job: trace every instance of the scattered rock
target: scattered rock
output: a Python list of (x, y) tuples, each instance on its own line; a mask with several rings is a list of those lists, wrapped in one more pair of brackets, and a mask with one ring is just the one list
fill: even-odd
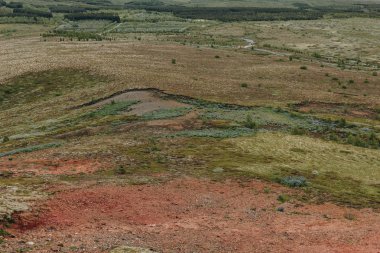
[(29, 246), (33, 246), (34, 244), (34, 242), (30, 241), (29, 241), (25, 243)]
[(111, 251), (110, 253), (154, 253), (156, 252), (149, 249), (137, 247), (122, 246), (117, 248), (116, 248)]
[(7, 178), (11, 177), (14, 173), (10, 171), (0, 171), (0, 178)]
[(220, 173), (224, 172), (224, 169), (219, 167), (215, 168), (213, 170), (214, 173)]
[(14, 213), (20, 212), (24, 212), (28, 210), (31, 203), (39, 199), (45, 198), (47, 195), (35, 189), (31, 189), (31, 187), (27, 187), (19, 185), (15, 186), (8, 186), (0, 187), (0, 222), (7, 219), (9, 217)]
[(320, 174), (319, 173), (317, 170), (313, 170), (312, 173), (312, 174), (316, 176)]

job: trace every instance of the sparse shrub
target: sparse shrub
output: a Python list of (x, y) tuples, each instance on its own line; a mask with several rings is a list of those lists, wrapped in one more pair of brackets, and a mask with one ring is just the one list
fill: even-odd
[(121, 175), (125, 175), (127, 173), (126, 169), (122, 166), (120, 166), (115, 169), (115, 174)]
[(241, 86), (243, 88), (247, 88), (248, 86), (248, 84), (246, 83), (241, 83), (240, 87)]
[(15, 174), (11, 171), (0, 171), (0, 178), (8, 178), (13, 176), (11, 175)]
[(11, 234), (6, 231), (5, 230), (0, 228), (0, 236), (4, 237), (11, 236)]
[(296, 135), (302, 135), (306, 134), (306, 130), (302, 128), (298, 127), (294, 127), (293, 129), (292, 127), (291, 134)]
[(377, 137), (375, 133), (372, 132), (369, 137), (368, 140), (369, 145), (373, 147), (379, 147), (380, 145), (380, 141)]
[(172, 61), (172, 64), (176, 64), (176, 59), (172, 59), (171, 63)]
[(343, 85), (342, 88), (343, 89), (347, 89), (347, 86)]
[(149, 147), (149, 152), (157, 152), (162, 150), (158, 147), (158, 146), (154, 144), (150, 149)]
[(253, 121), (252, 116), (248, 114), (244, 123), (244, 126), (247, 128), (251, 129), (255, 129), (257, 128), (257, 124)]
[(218, 55), (216, 55), (215, 58), (218, 59), (221, 57)]
[(289, 56), (289, 61), (292, 61), (293, 60), (293, 56)]
[(351, 79), (347, 82), (350, 84), (354, 84), (354, 80)]
[(303, 70), (307, 70), (308, 69), (307, 66), (301, 66), (300, 69)]
[(350, 134), (347, 139), (347, 143), (348, 143), (355, 146), (362, 147), (366, 147), (368, 146), (366, 142), (359, 136), (354, 135)]
[(318, 52), (314, 52), (312, 55), (312, 57), (319, 58), (317, 59), (321, 58), (321, 56)]
[(2, 142), (4, 143), (9, 141), (9, 137), (8, 136), (4, 136)]
[(341, 118), (341, 119), (337, 121), (337, 127), (343, 128), (344, 127), (347, 125), (346, 120), (343, 118)]
[(369, 80), (367, 79), (365, 79), (364, 83), (367, 84), (369, 83)]
[(325, 76), (328, 77), (329, 77), (329, 73), (325, 73)]
[(286, 186), (293, 187), (302, 187), (307, 186), (307, 182), (305, 177), (301, 176), (288, 176), (290, 177), (286, 177), (282, 179), (281, 180), (281, 184), (288, 185)]
[(331, 133), (333, 134), (330, 134), (328, 138), (330, 139), (328, 140), (337, 141), (339, 140), (338, 134), (337, 136), (335, 133)]
[(357, 218), (351, 213), (346, 213), (345, 215), (344, 213), (344, 218), (346, 218), (348, 220), (354, 220)]
[(277, 198), (278, 201), (282, 203), (284, 203), (288, 201), (289, 200), (289, 196), (285, 195), (281, 194), (283, 195), (279, 195)]
[(330, 80), (334, 81), (338, 81), (340, 80), (336, 77), (334, 77)]
[(379, 74), (377, 72), (373, 72), (372, 75), (373, 76), (377, 76)]
[(273, 111), (280, 113), (284, 112), (284, 110), (279, 106)]

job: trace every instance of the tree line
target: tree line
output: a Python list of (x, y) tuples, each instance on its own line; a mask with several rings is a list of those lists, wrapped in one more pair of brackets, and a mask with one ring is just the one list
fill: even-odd
[(207, 7), (203, 8), (193, 7), (177, 6), (155, 5), (157, 6), (126, 3), (125, 7), (131, 9), (144, 9), (148, 11), (166, 12), (170, 12), (179, 17), (189, 19), (207, 19), (225, 21), (261, 21), (284, 20), (299, 20), (320, 19), (324, 14), (324, 12), (318, 11), (308, 11), (291, 8), (262, 8), (240, 7)]
[(295, 8), (277, 8), (243, 7), (192, 7), (172, 5), (166, 5), (158, 0), (147, 0), (145, 1), (124, 3), (125, 8), (130, 9), (144, 9), (148, 11), (163, 12), (170, 12), (179, 17), (193, 19), (205, 19), (218, 20), (227, 22), (232, 21), (264, 21), (287, 20), (312, 20), (321, 18), (327, 14), (360, 15), (369, 12), (374, 15), (378, 15), (377, 6), (360, 6), (350, 5), (339, 7), (334, 7), (330, 6), (326, 7), (312, 7), (307, 4), (294, 4)]
[(64, 17), (69, 20), (75, 21), (82, 20), (109, 20), (113, 22), (117, 22), (119, 23), (122, 21), (121, 20), (118, 14), (110, 13), (69, 13), (71, 14), (66, 14)]

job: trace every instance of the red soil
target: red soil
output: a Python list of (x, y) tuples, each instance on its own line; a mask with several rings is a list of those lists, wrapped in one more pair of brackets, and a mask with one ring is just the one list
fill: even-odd
[[(28, 215), (24, 214), (18, 218), (18, 226), (11, 231), (17, 238), (8, 240), (3, 247), (7, 253), (21, 247), (29, 247), (23, 242), (34, 241), (28, 252), (109, 252), (114, 246), (125, 245), (150, 247), (159, 252), (319, 252), (379, 252), (380, 214), (368, 209), (361, 210), (344, 208), (331, 204), (316, 205), (312, 204), (303, 204), (293, 200), (284, 204), (278, 203), (277, 198), (279, 194), (294, 194), (298, 192), (281, 186), (255, 181), (240, 183), (235, 181), (219, 182), (186, 178), (174, 180), (162, 184), (117, 186), (113, 185), (99, 185), (88, 188), (68, 190), (58, 193), (41, 205), (39, 211)], [(284, 213), (275, 210), (280, 206), (285, 207)], [(265, 193), (264, 187), (270, 187), (270, 193)]]
[(376, 111), (368, 108), (360, 108), (350, 105), (342, 105), (332, 104), (320, 102), (308, 102), (307, 104), (299, 105), (298, 107), (298, 111), (304, 113), (316, 112), (317, 113), (324, 113), (340, 115), (347, 116), (362, 118), (376, 119), (377, 115)]
[(0, 159), (0, 172), (10, 172), (17, 176), (29, 174), (32, 175), (66, 175), (82, 173), (91, 173), (104, 168), (104, 164), (99, 161), (88, 159), (66, 159), (58, 158), (54, 159), (50, 158), (39, 158), (41, 159), (30, 158), (24, 155), (25, 156), (17, 156), (12, 160), (8, 160), (8, 158), (4, 158)]

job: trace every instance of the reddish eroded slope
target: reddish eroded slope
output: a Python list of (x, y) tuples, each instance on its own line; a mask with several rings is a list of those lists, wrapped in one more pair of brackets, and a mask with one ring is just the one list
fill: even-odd
[(91, 173), (104, 168), (106, 163), (102, 161), (94, 159), (90, 159), (60, 158), (47, 158), (43, 157), (39, 158), (32, 157), (29, 153), (16, 156), (10, 160), (6, 157), (0, 159), (0, 172), (8, 172), (15, 176), (34, 175), (68, 175), (82, 173)]
[[(83, 189), (69, 189), (56, 194), (40, 206), (39, 211), (28, 215), (24, 214), (18, 218), (18, 226), (12, 231), (17, 237), (8, 241), (8, 248), (14, 250), (20, 246), (20, 240), (34, 242), (30, 252), (50, 252), (54, 251), (71, 252), (109, 252), (114, 246), (127, 245), (150, 247), (159, 252), (378, 252), (380, 244), (377, 236), (380, 232), (380, 215), (372, 210), (365, 209), (361, 210), (344, 208), (331, 204), (316, 205), (300, 203), (295, 200), (282, 204), (277, 200), (278, 194), (290, 194), (298, 192), (281, 186), (256, 181), (246, 182), (227, 181), (223, 183), (190, 178), (183, 178), (160, 184), (119, 186), (111, 185), (99, 185)], [(279, 206), (284, 207), (284, 212), (276, 211)]]

